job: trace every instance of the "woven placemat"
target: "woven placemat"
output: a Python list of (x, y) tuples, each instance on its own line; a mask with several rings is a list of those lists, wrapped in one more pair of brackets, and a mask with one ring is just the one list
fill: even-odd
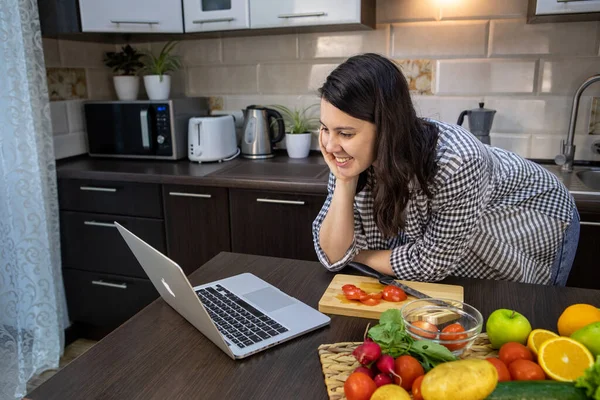
[[(327, 390), (328, 394), (330, 400), (345, 400), (344, 390), (343, 386), (345, 381), (348, 377), (359, 365), (358, 361), (352, 355), (352, 351), (363, 342), (340, 342), (342, 343), (324, 344), (319, 346), (318, 351)], [(462, 359), (472, 358), (483, 359), (497, 356), (497, 351), (492, 349), (486, 333), (481, 333), (475, 340), (471, 348), (465, 351), (460, 357)]]

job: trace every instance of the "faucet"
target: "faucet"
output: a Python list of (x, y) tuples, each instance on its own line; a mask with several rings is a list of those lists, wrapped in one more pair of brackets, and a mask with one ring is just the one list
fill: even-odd
[(576, 91), (573, 100), (570, 120), (568, 130), (566, 143), (563, 139), (561, 149), (562, 149), (562, 153), (556, 156), (554, 160), (556, 164), (562, 166), (560, 171), (567, 172), (573, 172), (573, 163), (575, 151), (574, 138), (577, 117), (580, 98), (584, 90), (594, 82), (600, 81), (600, 74), (596, 74), (586, 79)]

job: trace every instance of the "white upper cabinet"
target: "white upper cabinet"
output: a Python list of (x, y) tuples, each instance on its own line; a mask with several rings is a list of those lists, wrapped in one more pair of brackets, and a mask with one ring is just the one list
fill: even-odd
[(79, 0), (82, 32), (112, 32), (135, 33), (183, 33), (182, 9), (181, 0)]
[(560, 0), (537, 0), (535, 14), (537, 15), (560, 14), (568, 14), (587, 13), (600, 12), (600, 0), (574, 0), (570, 1)]
[(185, 32), (198, 32), (217, 31), (246, 29), (250, 28), (249, 9), (249, 0), (183, 0)]
[(266, 28), (311, 26), (324, 25), (353, 24), (361, 24), (361, 0), (250, 0), (250, 14), (251, 28), (255, 29)]

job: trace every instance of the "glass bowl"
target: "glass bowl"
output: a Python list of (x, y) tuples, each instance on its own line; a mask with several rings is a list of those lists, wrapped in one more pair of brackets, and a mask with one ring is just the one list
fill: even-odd
[[(483, 324), (483, 317), (477, 309), (463, 302), (450, 299), (428, 298), (414, 300), (407, 303), (401, 308), (401, 315), (407, 331), (415, 340), (430, 340), (446, 347), (455, 355), (459, 355), (469, 348), (481, 332)], [(461, 325), (464, 331), (453, 331), (457, 323)], [(444, 328), (451, 331), (443, 332)]]

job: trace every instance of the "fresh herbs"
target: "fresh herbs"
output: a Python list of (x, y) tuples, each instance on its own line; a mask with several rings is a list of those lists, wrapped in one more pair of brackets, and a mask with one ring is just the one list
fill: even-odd
[(443, 346), (428, 340), (421, 340), (415, 341), (411, 335), (407, 332), (399, 310), (395, 309), (389, 309), (381, 314), (379, 324), (369, 329), (368, 336), (379, 344), (384, 354), (388, 354), (395, 358), (401, 355), (406, 354), (413, 356), (418, 360), (426, 371), (444, 362), (453, 361), (457, 359), (447, 348)]
[(598, 356), (594, 365), (586, 369), (584, 376), (579, 377), (576, 381), (575, 387), (584, 388), (588, 397), (596, 400), (600, 400), (600, 356)]

